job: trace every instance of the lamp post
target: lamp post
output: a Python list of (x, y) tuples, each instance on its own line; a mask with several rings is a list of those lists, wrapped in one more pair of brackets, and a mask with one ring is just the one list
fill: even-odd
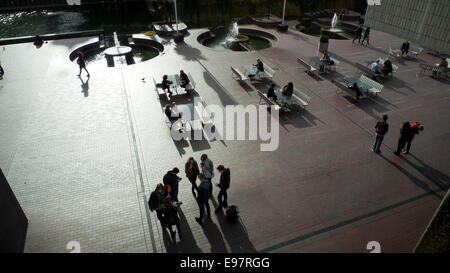
[(175, 19), (177, 35), (179, 35), (178, 23), (177, 10), (177, 2), (178, 1), (174, 0), (175, 15)]
[(284, 24), (285, 14), (286, 4), (286, 0), (284, 0), (283, 9), (282, 20), (281, 25), (280, 23), (277, 27), (279, 31), (287, 31), (288, 29), (288, 25)]
[(286, 4), (286, 0), (284, 0), (283, 8), (282, 23), (283, 24), (284, 24), (285, 12)]
[(175, 16), (176, 34), (174, 37), (174, 41), (177, 43), (183, 42), (184, 39), (184, 35), (179, 33), (178, 21), (177, 6), (177, 2), (178, 1), (174, 0)]

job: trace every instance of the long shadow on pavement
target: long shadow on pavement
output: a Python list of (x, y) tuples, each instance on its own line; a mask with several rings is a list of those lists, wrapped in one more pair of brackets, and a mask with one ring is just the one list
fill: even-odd
[(183, 42), (176, 45), (175, 49), (176, 53), (182, 56), (185, 60), (190, 61), (207, 60), (202, 54), (200, 50), (189, 45)]
[(433, 168), (415, 156), (411, 154), (409, 154), (409, 156), (416, 160), (420, 165), (416, 165), (411, 161), (406, 158), (405, 157), (405, 161), (420, 172), (432, 182), (436, 185), (441, 189), (444, 190), (448, 190), (450, 186), (450, 177), (438, 170)]
[(240, 218), (236, 223), (231, 223), (228, 221), (223, 213), (218, 213), (217, 218), (219, 223), (223, 234), (230, 247), (232, 253), (257, 253), (257, 251), (251, 242), (249, 238), (248, 233)]
[[(168, 253), (202, 253), (202, 250), (198, 247), (194, 237), (191, 229), (181, 208), (178, 208), (181, 226), (182, 234), (182, 239), (174, 245), (172, 242), (170, 236), (166, 228), (163, 229), (163, 238), (164, 244)], [(177, 236), (178, 238), (178, 233)]]
[(426, 192), (436, 196), (437, 197), (441, 199), (444, 197), (440, 195), (436, 192), (437, 191), (431, 189), (429, 185), (424, 181), (418, 178), (410, 173), (404, 168), (402, 167), (398, 164), (392, 161), (380, 153), (379, 156), (386, 161), (396, 168), (407, 177), (416, 185), (421, 188)]
[(218, 95), (221, 102), (223, 106), (230, 105), (237, 105), (237, 104), (231, 95), (220, 85), (219, 84), (217, 80), (213, 78), (212, 77), (208, 72), (204, 71), (203, 74), (204, 79), (206, 84), (212, 88)]

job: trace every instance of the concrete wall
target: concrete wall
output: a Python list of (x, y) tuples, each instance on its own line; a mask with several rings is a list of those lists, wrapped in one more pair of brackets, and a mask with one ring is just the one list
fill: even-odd
[(0, 253), (19, 253), (23, 252), (25, 243), (28, 221), (5, 177), (1, 169), (0, 170)]
[(377, 6), (369, 6), (367, 12), (365, 24), (370, 27), (377, 30), (383, 31), (414, 42), (424, 47), (443, 53), (450, 54), (450, 0), (381, 0), (381, 5)]

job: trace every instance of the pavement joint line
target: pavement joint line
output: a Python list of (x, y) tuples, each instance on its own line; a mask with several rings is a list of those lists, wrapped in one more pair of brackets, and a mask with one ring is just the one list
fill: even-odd
[[(122, 85), (124, 96), (124, 101), (128, 115), (134, 152), (134, 156), (136, 161), (139, 180), (143, 197), (144, 207), (147, 223), (149, 227), (150, 234), (153, 252), (156, 252), (156, 247), (155, 240), (152, 227), (151, 218), (147, 202), (146, 201), (145, 188), (144, 181), (141, 164), (141, 158), (139, 155), (139, 147), (138, 147), (136, 131), (137, 130), (136, 126), (130, 106), (131, 103), (126, 82), (124, 75), (123, 69), (121, 69)], [(141, 217), (142, 222), (144, 223), (143, 217)], [(147, 251), (148, 253), (148, 247), (146, 242)], [(146, 239), (145, 235), (144, 237), (145, 241)], [(139, 201), (139, 195), (138, 198)], [(138, 206), (141, 207), (141, 205)]]
[(309, 233), (277, 244), (259, 251), (261, 253), (266, 253), (289, 246), (324, 233), (326, 233), (340, 228), (360, 221), (366, 219), (402, 206), (419, 200), (446, 190), (440, 189), (435, 191), (431, 190), (427, 192), (405, 200), (401, 201), (389, 206), (367, 213), (338, 223), (334, 225), (323, 228)]

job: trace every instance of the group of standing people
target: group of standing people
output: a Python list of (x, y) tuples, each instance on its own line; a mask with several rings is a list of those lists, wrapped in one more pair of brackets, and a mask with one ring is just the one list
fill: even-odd
[[(155, 210), (163, 228), (168, 228), (171, 234), (172, 239), (175, 243), (176, 233), (172, 228), (175, 224), (181, 241), (181, 227), (177, 208), (183, 203), (178, 200), (179, 186), (179, 182), (183, 179), (177, 175), (181, 171), (177, 168), (173, 168), (164, 175), (163, 180), (163, 184), (158, 184), (152, 193), (148, 202), (151, 211)], [(205, 153), (200, 158), (200, 167), (194, 158), (190, 157), (185, 164), (185, 174), (191, 184), (191, 191), (198, 204), (200, 216), (194, 219), (202, 225), (206, 210), (207, 217), (211, 220), (211, 210), (209, 204), (209, 199), (211, 199), (213, 190), (212, 181), (214, 177), (214, 164)], [(230, 169), (220, 165), (216, 168), (220, 174), (220, 182), (215, 185), (220, 189), (217, 197), (218, 201), (218, 207), (214, 213), (219, 213), (228, 208), (227, 197), (227, 191), (230, 186)], [(197, 186), (197, 178), (201, 182)]]
[[(423, 131), (425, 127), (418, 122), (411, 123), (408, 121), (401, 123), (400, 131), (400, 135), (396, 151), (394, 151), (394, 154), (399, 156), (400, 153), (407, 154), (409, 153), (413, 139), (414, 139), (415, 135), (419, 134), (419, 131)], [(383, 141), (384, 137), (389, 130), (389, 124), (387, 123), (388, 117), (387, 115), (383, 115), (382, 120), (378, 121), (375, 126), (376, 133), (375, 138), (374, 144), (372, 146), (371, 150), (378, 153), (381, 152), (380, 148)]]
[(358, 39), (358, 41), (362, 46), (364, 43), (364, 41), (367, 41), (367, 45), (371, 45), (369, 43), (370, 27), (367, 27), (363, 33), (363, 28), (361, 24), (356, 31), (356, 33), (355, 37), (352, 42), (353, 44), (354, 42), (354, 41)]

